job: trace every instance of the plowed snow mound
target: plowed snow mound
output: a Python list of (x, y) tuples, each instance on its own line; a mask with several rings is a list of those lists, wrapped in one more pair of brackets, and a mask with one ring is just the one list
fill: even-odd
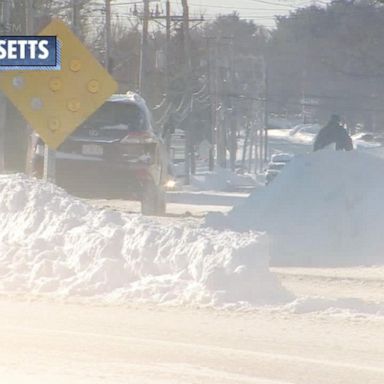
[(126, 215), (108, 210), (98, 210), (70, 196), (56, 186), (17, 175), (13, 176), (0, 176), (0, 290), (37, 293), (46, 292), (64, 296), (71, 295), (101, 296), (116, 300), (133, 299), (163, 302), (215, 305), (243, 301), (253, 304), (273, 303), (285, 297), (285, 292), (268, 268), (268, 254), (265, 236), (259, 233), (241, 234), (228, 231), (220, 232), (165, 221), (161, 222), (138, 215)]
[(225, 226), (233, 230), (244, 231), (254, 230), (267, 231), (271, 242), (271, 256), (273, 264), (318, 265), (336, 265), (384, 263), (384, 163), (383, 159), (359, 152), (322, 151), (308, 155), (299, 156), (292, 160), (270, 186), (256, 191), (241, 205), (234, 208), (226, 218), (214, 216), (208, 218), (207, 223), (213, 226)]

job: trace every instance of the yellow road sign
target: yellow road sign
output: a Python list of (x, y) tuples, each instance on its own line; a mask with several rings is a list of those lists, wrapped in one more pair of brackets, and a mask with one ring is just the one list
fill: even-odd
[(39, 134), (44, 141), (50, 148), (55, 149), (88, 117), (102, 105), (117, 89), (117, 84), (108, 73), (98, 62), (88, 50), (64, 23), (58, 20), (54, 20), (44, 29), (39, 34), (43, 36), (56, 35), (61, 44), (61, 71), (12, 71), (0, 73), (0, 88), (15, 105), (29, 123)]

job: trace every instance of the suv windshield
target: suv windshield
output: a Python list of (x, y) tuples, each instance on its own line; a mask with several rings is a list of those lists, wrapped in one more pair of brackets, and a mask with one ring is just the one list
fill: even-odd
[(112, 102), (107, 102), (100, 108), (77, 129), (73, 135), (76, 136), (90, 136), (97, 135), (98, 137), (121, 138), (130, 132), (140, 132), (148, 130), (144, 112), (136, 105), (132, 104)]

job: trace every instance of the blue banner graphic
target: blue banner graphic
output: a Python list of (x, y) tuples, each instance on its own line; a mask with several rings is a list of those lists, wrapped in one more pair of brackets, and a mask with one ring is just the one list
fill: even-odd
[(60, 43), (56, 36), (0, 36), (0, 71), (11, 70), (61, 70), (61, 60)]

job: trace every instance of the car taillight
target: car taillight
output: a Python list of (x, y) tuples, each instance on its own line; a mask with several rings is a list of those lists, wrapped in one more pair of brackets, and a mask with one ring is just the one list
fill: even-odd
[(35, 147), (35, 154), (39, 156), (44, 156), (44, 145), (40, 144), (37, 144)]
[(164, 186), (166, 189), (171, 190), (175, 188), (176, 186), (176, 181), (173, 179), (168, 179)]

